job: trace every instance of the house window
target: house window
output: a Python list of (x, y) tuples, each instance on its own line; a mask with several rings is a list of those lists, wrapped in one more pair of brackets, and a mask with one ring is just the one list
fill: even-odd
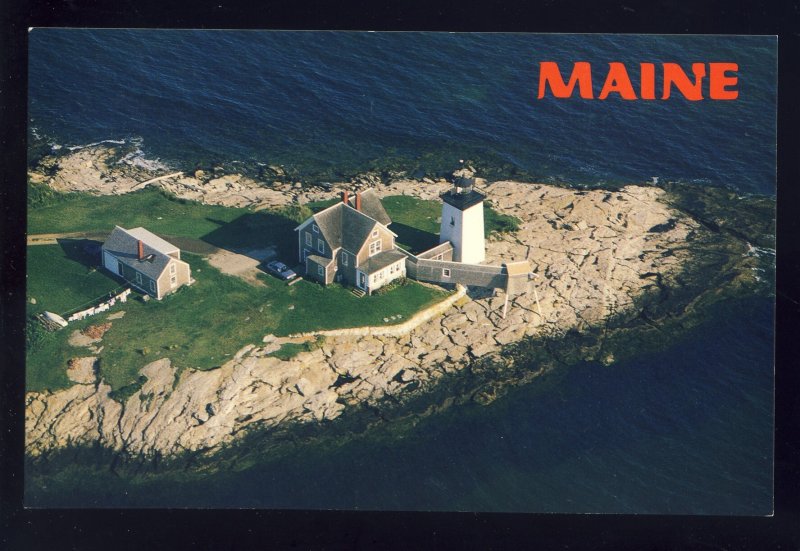
[(170, 281), (170, 283), (171, 287), (175, 287), (177, 284), (177, 280), (176, 276), (171, 276)]
[(346, 252), (342, 252), (341, 258), (342, 260), (342, 265), (344, 266), (348, 266), (348, 257)]
[(435, 260), (437, 260), (441, 261), (443, 259), (443, 255), (441, 254), (440, 254), (435, 257)]
[(318, 266), (318, 275), (320, 276), (324, 276), (324, 270), (323, 266), (319, 265)]
[(369, 249), (369, 256), (372, 256), (376, 254), (381, 251), (381, 242), (382, 241), (378, 240), (371, 243), (370, 242)]
[(451, 277), (451, 269), (447, 268), (443, 268), (442, 272), (443, 276), (448, 278)]
[(176, 266), (173, 262), (171, 265), (170, 263), (170, 274), (175, 274), (176, 272)]
[(319, 227), (315, 224), (313, 224), (312, 227), (313, 232), (315, 233), (319, 233)]
[(311, 234), (309, 233), (305, 233), (305, 244), (309, 246), (313, 246), (313, 238)]
[(156, 291), (156, 287), (155, 282), (154, 280), (150, 280), (149, 283), (150, 290), (154, 292)]
[(455, 221), (453, 216), (451, 216), (450, 226), (451, 224), (451, 226), (455, 226)]
[(136, 283), (141, 285), (143, 281), (142, 280), (142, 274), (136, 271), (135, 276)]
[(323, 239), (318, 239), (317, 247), (319, 252), (323, 254), (325, 253), (325, 243)]
[(374, 238), (378, 237), (379, 232), (378, 231), (376, 228), (371, 234), (372, 238)]

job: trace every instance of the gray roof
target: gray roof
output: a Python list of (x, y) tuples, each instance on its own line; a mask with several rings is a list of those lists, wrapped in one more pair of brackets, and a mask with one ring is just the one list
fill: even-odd
[(313, 215), (313, 218), (320, 230), (320, 231), (330, 247), (334, 249), (341, 246), (342, 236), (342, 217), (343, 203), (338, 203), (320, 212)]
[(371, 274), (407, 257), (402, 253), (393, 249), (393, 251), (385, 251), (368, 258), (368, 260), (363, 264), (359, 266), (360, 270), (368, 274)]
[[(371, 217), (364, 209), (367, 204), (377, 204), (381, 210), (373, 209), (373, 214), (381, 215), (388, 221), (388, 217), (380, 204), (379, 198), (373, 193), (363, 192), (362, 197), (362, 211), (358, 211), (354, 208), (341, 202), (335, 204), (320, 212), (313, 215), (312, 217), (329, 246), (333, 251), (342, 247), (353, 253), (357, 253), (369, 237), (376, 225), (383, 223)], [(309, 220), (307, 220), (296, 229), (306, 226)], [(386, 228), (390, 233), (395, 234)]]
[[(361, 192), (361, 212), (386, 226), (390, 225), (392, 221), (384, 208), (380, 199), (374, 189), (371, 188)], [(355, 196), (351, 196), (349, 200), (350, 205), (355, 209), (356, 200)]]
[(341, 246), (347, 250), (356, 253), (360, 250), (366, 240), (369, 238), (372, 231), (377, 225), (376, 221), (351, 208), (342, 208), (342, 241)]
[(179, 248), (156, 235), (143, 227), (139, 227), (131, 229), (125, 231), (135, 238), (141, 240), (150, 247), (164, 254), (180, 253)]
[[(441, 283), (459, 283), (463, 285), (493, 288), (505, 288), (508, 279), (505, 267), (500, 266), (476, 265), (450, 261), (441, 261), (425, 259), (410, 260), (407, 266), (409, 276), (420, 280)], [(444, 277), (443, 269), (450, 269), (450, 277)]]
[[(129, 230), (116, 226), (104, 243), (102, 249), (111, 254), (120, 262), (140, 272), (149, 278), (156, 279), (162, 274), (172, 258), (162, 250), (171, 250), (178, 251), (177, 248), (143, 228), (137, 228)], [(138, 260), (138, 240), (143, 241), (144, 260)]]
[(312, 261), (317, 264), (327, 267), (330, 265), (334, 258), (325, 257), (318, 255), (307, 255), (307, 259)]
[(433, 257), (447, 252), (453, 250), (453, 246), (450, 241), (446, 241), (438, 245), (417, 255), (416, 254), (417, 258), (424, 259), (428, 259)]

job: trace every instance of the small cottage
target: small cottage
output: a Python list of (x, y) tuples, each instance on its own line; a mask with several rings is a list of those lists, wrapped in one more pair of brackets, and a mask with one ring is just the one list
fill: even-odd
[(130, 230), (116, 226), (102, 246), (102, 265), (112, 273), (121, 277), (135, 287), (159, 300), (166, 295), (192, 282), (190, 265), (180, 259), (180, 250), (175, 246), (140, 226)]
[(326, 284), (336, 281), (370, 294), (375, 290), (394, 280), (406, 275), (406, 255), (396, 249), (395, 242), (396, 235), (388, 227), (391, 221), (374, 190), (368, 190), (351, 198), (345, 191), (341, 201), (307, 219), (294, 230), (298, 232), (299, 261), (305, 266), (306, 278)]

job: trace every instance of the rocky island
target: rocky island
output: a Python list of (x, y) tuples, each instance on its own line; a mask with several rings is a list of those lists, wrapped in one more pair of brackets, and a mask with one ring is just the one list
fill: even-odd
[[(392, 331), (344, 330), (291, 337), (269, 334), (243, 348), (215, 370), (176, 369), (166, 356), (141, 364), (142, 385), (121, 400), (98, 374), (93, 350), (102, 345), (102, 331), (87, 340), (76, 342), (67, 375), (73, 384), (64, 390), (27, 392), (26, 401), (26, 449), (30, 457), (44, 460), (55, 452), (98, 445), (118, 457), (204, 462), (266, 449), (278, 450), (287, 442), (357, 433), (375, 423), (412, 422), (441, 408), (469, 400), (487, 404), (513, 385), (526, 384), (562, 365), (588, 360), (610, 367), (617, 360), (657, 346), (697, 324), (707, 304), (730, 296), (772, 293), (774, 202), (769, 198), (742, 196), (726, 189), (674, 184), (636, 184), (593, 189), (502, 179), (477, 179), (476, 187), (489, 198), (493, 209), (522, 221), (516, 231), (491, 235), (486, 244), (487, 263), (529, 260), (536, 275), (526, 292), (513, 296), (506, 317), (501, 314), (504, 297), (487, 289), (468, 288), (450, 296), (431, 313)], [(104, 146), (95, 146), (44, 159), (28, 173), (31, 183), (60, 191), (117, 196), (155, 185), (184, 200), (259, 210), (336, 198), (339, 188), (373, 188), (383, 197), (402, 195), (434, 200), (451, 185), (443, 178), (413, 178), (400, 174), (387, 178), (368, 173), (326, 188), (286, 180), (280, 166), (268, 167), (268, 178), (214, 170), (188, 173), (120, 164), (120, 151)], [(284, 342), (314, 342), (309, 348), (286, 360), (272, 355)]]

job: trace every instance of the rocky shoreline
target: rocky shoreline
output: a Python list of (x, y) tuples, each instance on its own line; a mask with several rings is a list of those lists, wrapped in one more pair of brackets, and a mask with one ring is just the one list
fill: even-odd
[[(737, 196), (725, 190), (633, 185), (611, 190), (580, 190), (541, 184), (477, 179), (478, 188), (488, 195), (495, 210), (523, 220), (519, 231), (492, 237), (487, 243), (487, 263), (529, 259), (538, 277), (526, 292), (514, 297), (505, 320), (501, 315), (503, 296), (473, 288), (447, 311), (402, 336), (345, 335), (326, 338), (318, 348), (285, 361), (266, 355), (274, 348), (272, 335), (239, 351), (233, 359), (217, 369), (206, 371), (186, 369), (179, 376), (166, 357), (141, 367), (145, 381), (140, 390), (121, 403), (111, 398), (109, 386), (97, 378), (91, 354), (77, 354), (68, 374), (75, 384), (64, 390), (26, 395), (26, 450), (31, 457), (41, 457), (60, 449), (96, 445), (128, 456), (209, 458), (254, 438), (264, 441), (296, 429), (319, 433), (365, 411), (370, 419), (423, 417), (445, 404), (468, 400), (489, 403), (507, 387), (528, 382), (562, 363), (592, 359), (610, 365), (637, 346), (624, 341), (662, 325), (674, 331), (687, 327), (704, 303), (729, 295), (771, 292), (769, 248), (774, 238), (767, 200)], [(199, 173), (169, 177), (152, 183), (180, 197), (212, 204), (263, 209), (331, 198), (339, 192), (283, 180), (279, 167), (270, 167), (277, 179), (261, 182), (239, 174)], [(28, 177), (60, 191), (112, 194), (134, 192), (145, 181), (170, 174), (117, 163), (118, 152), (103, 145), (44, 160)], [(385, 182), (373, 174), (334, 187), (375, 187), (382, 196), (404, 194), (432, 200), (449, 186), (445, 180), (396, 178)]]

